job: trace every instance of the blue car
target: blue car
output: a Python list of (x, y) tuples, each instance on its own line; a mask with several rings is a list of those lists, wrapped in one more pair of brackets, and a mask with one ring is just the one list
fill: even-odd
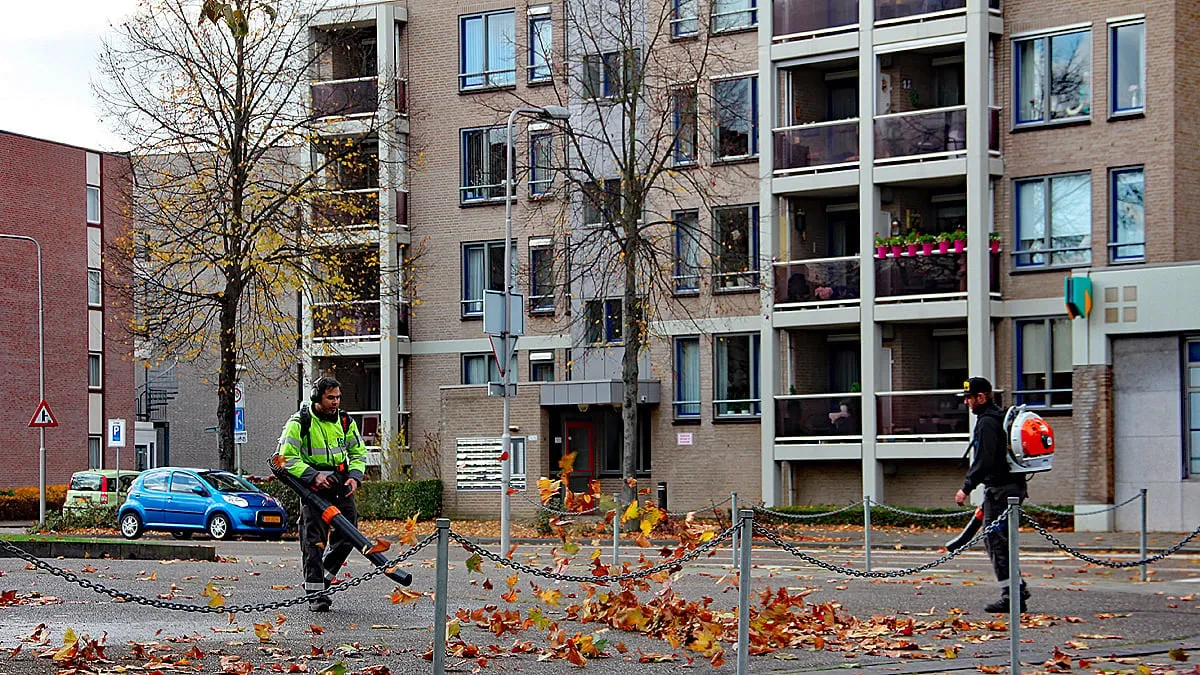
[(199, 532), (207, 532), (213, 539), (224, 540), (236, 534), (252, 535), (276, 539), (282, 536), (287, 526), (287, 513), (283, 506), (272, 497), (237, 475), (225, 471), (202, 469), (166, 467), (144, 471), (131, 486), (126, 500), (119, 510), (118, 520), (121, 533), (126, 539), (136, 539), (146, 530), (167, 531), (180, 540)]

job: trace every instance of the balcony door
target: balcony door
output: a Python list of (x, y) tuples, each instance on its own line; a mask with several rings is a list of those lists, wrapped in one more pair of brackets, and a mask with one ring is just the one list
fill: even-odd
[(831, 80), (827, 82), (827, 120), (831, 121), (845, 119), (852, 119), (858, 117), (858, 103), (857, 78), (850, 77)]
[(860, 253), (859, 240), (859, 225), (858, 210), (853, 204), (850, 209), (844, 209), (832, 207), (828, 213), (829, 235), (829, 257), (855, 256)]

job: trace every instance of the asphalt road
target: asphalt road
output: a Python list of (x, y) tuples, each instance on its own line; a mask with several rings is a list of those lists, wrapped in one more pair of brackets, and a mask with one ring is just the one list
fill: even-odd
[[(20, 604), (0, 606), (0, 675), (58, 673), (58, 664), (36, 653), (61, 645), (65, 629), (105, 637), (107, 662), (92, 667), (105, 672), (186, 670), (170, 664), (194, 646), (202, 652), (205, 672), (221, 672), (221, 657), (241, 656), (226, 672), (249, 660), (261, 672), (276, 663), (286, 673), (293, 663), (314, 672), (341, 660), (354, 672), (384, 664), (394, 673), (429, 672), (430, 664), (418, 656), (430, 647), (433, 605), (428, 597), (397, 606), (388, 601), (394, 585), (379, 578), (337, 593), (331, 614), (311, 614), (304, 605), (280, 610), (285, 619), (264, 643), (255, 635), (254, 622), (279, 622), (276, 612), (239, 616), (233, 625), (226, 616), (161, 610), (112, 600), (11, 559), (1, 559), (0, 592), (17, 590)], [(1200, 588), (1200, 556), (1185, 552), (1154, 565), (1151, 583), (1139, 583), (1137, 569), (1116, 571), (1084, 565), (1060, 552), (1023, 553), (1022, 570), (1034, 593), (1022, 636), (1022, 661), (1041, 665), (1057, 648), (1073, 656), (1093, 659), (1115, 653), (1157, 653), (1140, 659), (1164, 662), (1169, 648), (1200, 649), (1200, 601), (1191, 599)], [(932, 571), (895, 580), (866, 580), (836, 575), (808, 565), (777, 549), (755, 549), (752, 590), (812, 589), (808, 603), (838, 602), (845, 613), (864, 620), (883, 614), (924, 622), (945, 619), (958, 609), (968, 621), (1004, 618), (982, 613), (982, 606), (998, 595), (984, 554), (972, 551)], [(229, 605), (284, 600), (301, 594), (297, 543), (229, 542), (218, 545), (227, 562), (68, 560), (50, 561), (92, 580), (151, 597), (168, 594), (177, 602), (206, 604), (203, 589), (213, 583)], [(847, 636), (845, 651), (803, 649), (751, 657), (751, 672), (802, 672), (837, 669), (841, 672), (975, 672), (978, 665), (1007, 663), (1008, 635), (1002, 630), (918, 631), (911, 638), (922, 650), (870, 656)], [(630, 653), (589, 661), (586, 670), (602, 673), (666, 673), (677, 669), (690, 652), (638, 634), (564, 620), (561, 610), (542, 605), (542, 611), (568, 631), (626, 643)], [(467, 573), (463, 548), (451, 546), (450, 612), (493, 605), (527, 611), (538, 605), (525, 574), (519, 579), (520, 599), (513, 605), (500, 598), (509, 572), (484, 563), (483, 574)], [(727, 548), (672, 577), (673, 592), (686, 599), (712, 598), (713, 608), (732, 610), (738, 595), (728, 576), (731, 551)], [(480, 672), (502, 669), (539, 674), (575, 669), (560, 659), (539, 661), (534, 654), (492, 656)], [(482, 648), (528, 640), (538, 647), (548, 646), (546, 632), (533, 629), (499, 637), (467, 624), (460, 637)], [(882, 550), (873, 553), (874, 570), (909, 568), (937, 557), (934, 551)], [(409, 570), (414, 576), (413, 590), (430, 593), (434, 583), (434, 548), (419, 552)], [(811, 548), (809, 553), (828, 563), (862, 568), (861, 549)], [(550, 564), (549, 546), (522, 545), (515, 558), (539, 566)], [(733, 673), (735, 653), (729, 644), (724, 668), (714, 669), (704, 658), (695, 658), (690, 671)], [(669, 663), (638, 663), (638, 653), (678, 654), (681, 660)], [(580, 587), (536, 578), (538, 586), (562, 589), (566, 606)], [(49, 629), (47, 646), (21, 643), (43, 622)], [(355, 554), (344, 572), (361, 575), (369, 566)], [(465, 673), (478, 667), (475, 659), (447, 659)], [(958, 645), (956, 659), (940, 658), (946, 647)], [(44, 605), (30, 593), (56, 597), (59, 601)], [(576, 557), (584, 564), (592, 547), (584, 547)], [(165, 662), (147, 665), (156, 649)], [(147, 654), (131, 643), (150, 643)], [(1105, 557), (1135, 559), (1131, 555), (1110, 554)]]

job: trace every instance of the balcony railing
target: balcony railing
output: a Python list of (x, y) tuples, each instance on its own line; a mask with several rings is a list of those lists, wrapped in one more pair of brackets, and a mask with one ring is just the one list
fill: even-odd
[[(876, 394), (878, 437), (881, 441), (964, 440), (969, 436), (968, 410), (956, 390), (926, 390), (922, 391), (884, 392)], [(937, 365), (930, 362), (929, 367), (933, 368)]]
[(380, 338), (380, 300), (356, 300), (346, 302), (316, 303), (312, 304), (313, 341), (345, 341), (376, 340)]
[[(318, 117), (344, 116), (373, 113), (377, 111), (380, 103), (377, 77), (372, 76), (319, 82), (311, 84), (312, 110)], [(395, 80), (395, 104), (397, 113), (404, 115), (408, 113), (408, 104), (407, 79), (400, 78)]]
[(875, 0), (875, 18), (876, 22), (906, 19), (917, 16), (962, 10), (966, 8), (966, 0)]
[(849, 119), (787, 127), (774, 130), (774, 169), (776, 173), (792, 170), (843, 165), (857, 163), (859, 159), (858, 119)]
[(966, 106), (950, 107), (890, 114), (876, 117), (874, 122), (876, 159), (888, 159), (914, 157), (963, 152), (966, 148)]
[(859, 20), (857, 0), (773, 0), (773, 34), (776, 38), (793, 35), (819, 33), (841, 28), (856, 26)]
[(334, 191), (318, 196), (313, 202), (313, 227), (320, 229), (377, 226), (379, 220), (380, 188), (366, 188), (368, 189)]
[[(965, 296), (967, 291), (966, 269), (967, 257), (965, 249), (962, 253), (949, 252), (942, 254), (891, 257), (876, 259), (876, 298), (950, 299)], [(989, 292), (996, 293), (1000, 292), (999, 255), (989, 253)]]
[(806, 442), (861, 442), (861, 393), (844, 393), (838, 394), (785, 395), (775, 397), (776, 423), (775, 434), (777, 442), (795, 441)]
[(860, 297), (860, 271), (861, 261), (858, 256), (828, 258), (775, 263), (775, 306), (806, 303), (817, 305), (856, 304)]

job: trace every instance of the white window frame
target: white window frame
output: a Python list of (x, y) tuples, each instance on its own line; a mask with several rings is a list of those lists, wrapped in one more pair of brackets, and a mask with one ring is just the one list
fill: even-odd
[[(556, 308), (556, 290), (554, 280), (554, 252), (552, 239), (530, 239), (529, 244), (529, 279), (530, 283), (528, 303), (528, 314), (533, 315), (554, 315)], [(550, 279), (542, 279), (537, 268), (537, 257), (548, 256), (549, 265), (548, 274)]]
[[(710, 16), (710, 30), (712, 34), (717, 34), (751, 29), (758, 25), (758, 7), (757, 0), (713, 0)], [(734, 16), (745, 14), (748, 20), (726, 26), (718, 27), (721, 18)], [(736, 8), (721, 8), (725, 4), (737, 4)]]
[[(712, 80), (712, 107), (713, 159), (717, 162), (726, 162), (737, 161), (759, 157), (760, 149), (758, 144), (759, 116), (760, 102), (758, 98), (758, 74), (749, 74), (732, 77), (716, 78)], [(748, 121), (750, 125), (747, 141), (747, 153), (731, 155), (722, 155), (720, 119), (722, 115), (720, 98), (717, 94), (716, 88), (721, 85), (737, 82), (741, 80), (748, 80), (747, 90), (749, 98), (750, 116)]]
[[(545, 198), (551, 194), (556, 176), (553, 132), (547, 128), (539, 129), (531, 129), (528, 136), (529, 150), (529, 168), (528, 189), (530, 198)], [(542, 157), (542, 153), (536, 151), (538, 142), (543, 139), (547, 144), (546, 151), (550, 157)]]
[(88, 277), (88, 307), (101, 307), (103, 301), (102, 274), (101, 270), (89, 268), (87, 271)]
[(102, 210), (101, 191), (99, 186), (86, 186), (86, 198), (87, 224), (100, 224), (102, 221)]
[(94, 391), (103, 389), (103, 354), (99, 352), (88, 352), (88, 389)]

